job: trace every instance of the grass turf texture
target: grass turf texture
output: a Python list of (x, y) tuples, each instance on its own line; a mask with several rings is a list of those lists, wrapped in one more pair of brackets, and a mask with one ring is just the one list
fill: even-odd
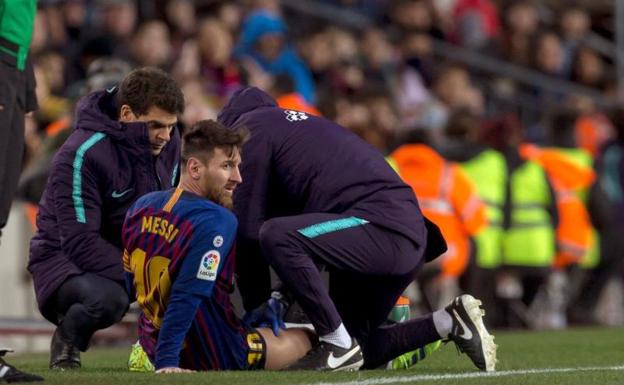
[[(278, 372), (216, 372), (170, 375), (159, 375), (127, 372), (126, 365), (130, 347), (123, 349), (94, 349), (83, 355), (83, 369), (75, 372), (56, 372), (47, 369), (48, 354), (10, 355), (7, 360), (21, 369), (45, 376), (47, 384), (72, 384), (101, 385), (130, 384), (135, 385), (184, 384), (239, 385), (324, 384), (334, 383), (344, 385), (353, 385), (362, 382), (368, 385), (403, 383), (434, 384), (517, 384), (521, 385), (536, 384), (570, 384), (589, 385), (624, 384), (624, 328), (607, 329), (582, 329), (547, 332), (496, 332), (496, 341), (499, 346), (497, 372), (491, 377), (477, 371), (465, 355), (458, 355), (451, 342), (410, 370), (394, 371), (375, 370), (350, 373)], [(616, 367), (615, 370), (577, 370), (591, 367)], [(565, 372), (549, 371), (558, 368), (573, 369)], [(533, 369), (538, 373), (525, 373)]]

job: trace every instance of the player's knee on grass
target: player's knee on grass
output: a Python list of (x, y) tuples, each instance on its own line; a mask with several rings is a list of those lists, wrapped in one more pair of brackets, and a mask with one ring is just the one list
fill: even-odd
[(281, 331), (279, 336), (275, 336), (270, 328), (260, 328), (256, 330), (261, 334), (265, 341), (266, 347), (266, 351), (265, 370), (280, 370), (294, 363), (304, 356), (312, 348), (311, 338), (315, 338), (308, 329), (294, 328)]

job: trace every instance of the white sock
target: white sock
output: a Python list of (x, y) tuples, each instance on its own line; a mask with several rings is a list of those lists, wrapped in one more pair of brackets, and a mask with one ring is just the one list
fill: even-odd
[(438, 333), (442, 338), (446, 338), (450, 334), (452, 327), (452, 319), (450, 314), (444, 309), (441, 309), (434, 312), (432, 316), (435, 328)]
[(319, 340), (338, 346), (344, 349), (350, 348), (352, 343), (352, 339), (345, 327), (343, 323), (341, 323), (338, 328), (334, 331), (328, 334), (320, 336)]

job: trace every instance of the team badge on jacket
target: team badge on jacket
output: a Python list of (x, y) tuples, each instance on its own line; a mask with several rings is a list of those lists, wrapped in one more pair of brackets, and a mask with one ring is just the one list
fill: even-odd
[(298, 111), (290, 110), (284, 110), (284, 111), (286, 115), (286, 119), (291, 122), (293, 122), (307, 120), (309, 117), (306, 113)]

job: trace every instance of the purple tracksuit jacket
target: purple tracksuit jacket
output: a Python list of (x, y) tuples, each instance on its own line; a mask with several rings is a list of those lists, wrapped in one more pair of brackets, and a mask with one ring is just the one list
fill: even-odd
[(139, 197), (149, 192), (170, 188), (177, 182), (180, 152), (180, 135), (175, 129), (170, 141), (157, 158), (151, 155), (147, 127), (144, 123), (121, 124), (116, 118), (115, 89), (93, 92), (81, 99), (76, 109), (75, 130), (54, 157), (47, 185), (40, 202), (37, 218), (38, 229), (31, 241), (28, 268), (33, 277), (36, 295), (40, 309), (44, 309), (46, 302), (59, 286), (70, 277), (89, 272), (123, 283), (121, 228), (128, 208)]
[[(246, 126), (252, 134), (242, 149), (242, 184), (235, 190), (234, 209), (239, 221), (238, 242), (238, 253), (248, 261), (252, 257), (245, 255), (260, 253), (258, 242), (260, 228), (265, 221), (272, 218), (309, 213), (334, 213), (354, 216), (397, 232), (412, 240), (419, 247), (420, 253), (413, 258), (426, 256), (429, 260), (445, 251), (445, 244), (436, 226), (422, 217), (413, 189), (406, 185), (389, 165), (379, 151), (354, 134), (327, 119), (279, 108), (273, 98), (257, 88), (245, 88), (235, 93), (219, 115), (218, 120), (227, 127)], [(246, 309), (259, 305), (256, 301), (244, 301)], [(435, 246), (425, 252), (428, 242)]]

